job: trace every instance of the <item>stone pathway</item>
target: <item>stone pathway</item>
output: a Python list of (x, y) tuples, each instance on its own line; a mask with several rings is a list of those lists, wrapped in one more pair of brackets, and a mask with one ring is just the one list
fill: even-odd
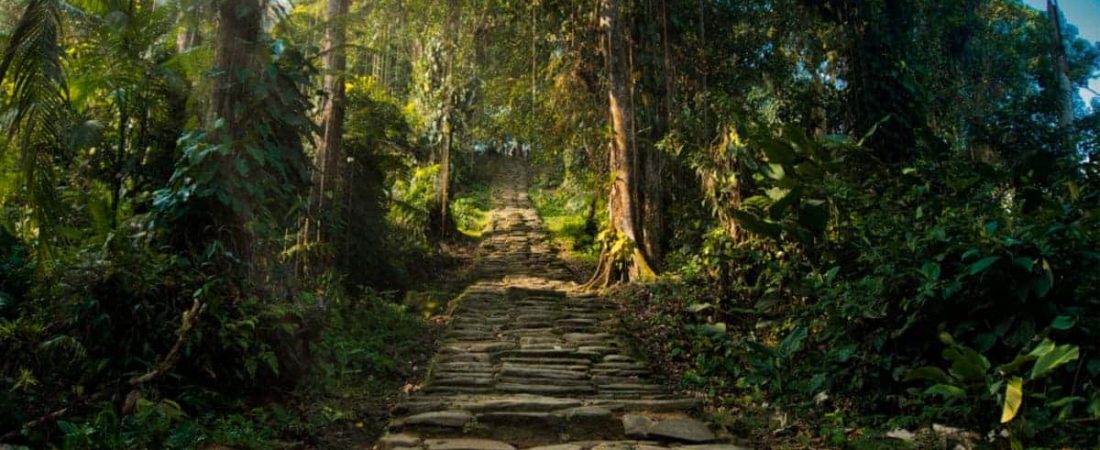
[(625, 353), (622, 345), (610, 332), (618, 325), (610, 302), (576, 291), (566, 267), (558, 260), (527, 196), (525, 170), (518, 160), (503, 160), (494, 188), (494, 210), (489, 230), (485, 233), (474, 270), (478, 281), (451, 302), (451, 320), (425, 386), (394, 409), (389, 433), (376, 444), (378, 449), (477, 450), (511, 450), (536, 447), (545, 450), (590, 450), (679, 448), (703, 450), (735, 450), (736, 446), (725, 444), (703, 423), (689, 416), (701, 406), (696, 399), (675, 395), (652, 380), (647, 368)]

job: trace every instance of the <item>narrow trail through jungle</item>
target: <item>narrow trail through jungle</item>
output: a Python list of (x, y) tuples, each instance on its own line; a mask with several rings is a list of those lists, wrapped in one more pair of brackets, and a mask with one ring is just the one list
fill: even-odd
[(522, 161), (508, 159), (494, 182), (494, 210), (474, 267), (476, 281), (451, 303), (452, 318), (432, 365), (430, 376), (420, 391), (396, 407), (389, 434), (380, 441), (380, 449), (421, 448), (432, 450), (506, 450), (550, 446), (561, 450), (659, 448), (708, 444), (707, 449), (734, 449), (738, 447), (718, 444), (719, 438), (702, 422), (691, 417), (700, 405), (697, 400), (668, 391), (654, 380), (643, 364), (626, 353), (624, 344), (616, 336), (617, 321), (610, 301), (579, 291), (547, 241), (541, 222), (526, 195), (527, 177)]

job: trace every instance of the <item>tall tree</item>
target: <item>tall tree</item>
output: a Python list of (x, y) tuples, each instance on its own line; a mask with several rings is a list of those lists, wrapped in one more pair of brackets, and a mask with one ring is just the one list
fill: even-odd
[[(336, 199), (339, 180), (339, 163), (341, 159), (344, 126), (346, 90), (345, 75), (347, 64), (345, 18), (350, 6), (350, 0), (326, 0), (326, 19), (327, 25), (323, 46), (325, 75), (323, 88), (327, 96), (323, 104), (321, 122), (322, 129), (321, 138), (315, 156), (316, 173), (312, 208), (314, 212), (316, 226), (316, 239), (323, 239), (323, 232), (321, 222), (318, 218), (324, 216), (339, 217)], [(330, 206), (325, 204), (328, 199), (333, 199)]]
[(587, 285), (591, 288), (606, 286), (616, 282), (652, 278), (654, 272), (644, 247), (639, 244), (643, 232), (640, 222), (642, 217), (638, 197), (643, 174), (639, 171), (635, 144), (632, 112), (631, 85), (627, 46), (624, 36), (625, 30), (621, 22), (621, 5), (619, 0), (601, 0), (600, 24), (607, 36), (607, 59), (609, 114), (612, 127), (612, 137), (609, 149), (609, 167), (611, 178), (609, 205), (610, 234), (605, 241), (596, 272)]
[(446, 37), (452, 44), (447, 47), (445, 72), (443, 86), (445, 98), (442, 116), (438, 186), (440, 204), (439, 215), (439, 231), (444, 234), (449, 232), (453, 226), (451, 222), (450, 205), (452, 150), (456, 115), (457, 91), (457, 82), (455, 62), (458, 50), (459, 34), (461, 15), (461, 10), (458, 0), (448, 0), (448, 14), (446, 20)]
[(1053, 31), (1051, 52), (1055, 74), (1057, 79), (1059, 114), (1059, 126), (1064, 128), (1072, 125), (1074, 119), (1073, 106), (1073, 91), (1069, 73), (1069, 65), (1067, 60), (1061, 22), (1061, 13), (1057, 0), (1046, 0), (1048, 18), (1051, 22)]
[(241, 109), (242, 99), (248, 98), (248, 84), (240, 79), (259, 73), (263, 66), (261, 37), (263, 33), (262, 21), (266, 0), (220, 0), (217, 5), (217, 13), (218, 25), (214, 45), (216, 76), (212, 77), (211, 100), (207, 119), (212, 122), (221, 118), (225, 123), (224, 131), (233, 136), (243, 136), (250, 122), (249, 118), (253, 112)]

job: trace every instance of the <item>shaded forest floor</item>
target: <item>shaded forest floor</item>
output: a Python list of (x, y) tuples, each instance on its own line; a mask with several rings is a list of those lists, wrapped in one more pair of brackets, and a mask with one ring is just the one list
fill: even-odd
[[(458, 224), (458, 230), (439, 244), (437, 253), (426, 256), (412, 283), (413, 287), (402, 293), (394, 308), (382, 312), (377, 322), (359, 325), (368, 333), (380, 333), (379, 341), (386, 342), (396, 367), (378, 374), (361, 374), (323, 399), (310, 405), (304, 415), (328, 424), (313, 431), (309, 439), (316, 448), (331, 449), (369, 449), (383, 435), (393, 406), (419, 388), (427, 373), (431, 357), (437, 351), (439, 335), (445, 329), (448, 318), (444, 315), (448, 302), (473, 282), (472, 269), (480, 239), (480, 227), (487, 223), (487, 217), (492, 207), (489, 182), (494, 174), (490, 174), (483, 180), (471, 184), (475, 187), (458, 192), (456, 203), (470, 206), (462, 210), (463, 218)], [(403, 330), (394, 329), (402, 324), (412, 327), (413, 340), (394, 340), (386, 338), (386, 334), (403, 334)], [(414, 322), (386, 321), (386, 317), (395, 314), (414, 319)]]

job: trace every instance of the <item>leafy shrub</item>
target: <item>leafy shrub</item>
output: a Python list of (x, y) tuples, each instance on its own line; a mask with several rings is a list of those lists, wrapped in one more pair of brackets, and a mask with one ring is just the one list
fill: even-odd
[[(763, 389), (771, 399), (795, 408), (814, 408), (811, 400), (821, 393), (840, 394), (867, 418), (910, 417), (920, 422), (948, 420), (980, 429), (998, 429), (1009, 385), (1016, 400), (1020, 377), (1026, 382), (1023, 405), (1009, 423), (1015, 438), (1063, 445), (1084, 442), (1096, 432), (1095, 420), (1100, 417), (1100, 347), (1100, 301), (1100, 212), (1095, 178), (1083, 178), (1076, 162), (1044, 148), (1036, 151), (1028, 171), (1023, 173), (958, 156), (899, 167), (879, 163), (869, 151), (842, 139), (813, 140), (788, 127), (779, 135), (747, 129), (747, 136), (727, 140), (728, 150), (738, 158), (740, 189), (750, 194), (729, 215), (743, 235), (735, 241), (725, 229), (702, 235), (704, 251), (678, 257), (689, 280), (719, 280), (721, 288), (712, 297), (700, 296), (678, 316), (686, 322), (710, 322), (686, 328), (700, 333), (683, 341), (692, 342), (689, 380), (728, 376), (741, 389)], [(1062, 355), (1047, 369), (1024, 373), (1046, 355)], [(726, 325), (743, 339), (733, 341), (726, 336)], [(946, 350), (940, 336), (951, 336)]]
[(488, 224), (489, 211), (491, 207), (490, 202), (490, 190), (488, 185), (478, 184), (458, 196), (451, 205), (451, 211), (457, 228), (463, 233), (474, 236), (480, 236), (481, 232)]

